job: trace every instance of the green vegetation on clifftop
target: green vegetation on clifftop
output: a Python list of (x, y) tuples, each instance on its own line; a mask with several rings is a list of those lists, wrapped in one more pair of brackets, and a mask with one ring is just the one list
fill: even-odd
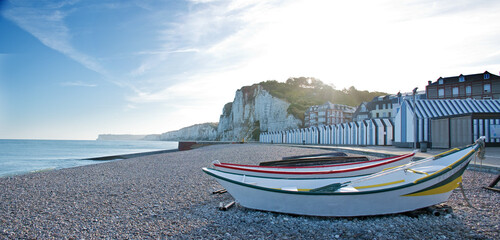
[(284, 100), (290, 103), (288, 110), (289, 113), (299, 119), (304, 120), (304, 114), (308, 107), (315, 105), (321, 105), (328, 101), (335, 104), (342, 104), (356, 107), (364, 101), (370, 101), (375, 97), (383, 95), (387, 95), (387, 93), (377, 92), (361, 91), (352, 86), (348, 89), (338, 90), (335, 87), (325, 84), (321, 81), (315, 78), (305, 77), (299, 77), (297, 78), (290, 78), (285, 82), (279, 82), (275, 80), (271, 80), (259, 83), (259, 84), (273, 96)]

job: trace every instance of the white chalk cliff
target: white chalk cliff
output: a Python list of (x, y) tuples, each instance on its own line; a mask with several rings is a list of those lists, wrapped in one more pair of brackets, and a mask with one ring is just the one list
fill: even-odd
[(278, 98), (274, 97), (260, 85), (256, 84), (251, 86), (247, 86), (237, 90), (233, 102), (227, 103), (224, 107), (218, 123), (210, 123), (198, 124), (175, 131), (168, 132), (161, 134), (160, 140), (174, 141), (185, 140), (198, 140), (243, 141), (257, 140), (261, 131), (275, 131), (293, 129), (301, 127), (302, 121), (287, 112), (290, 103)]
[(175, 131), (172, 131), (161, 134), (160, 140), (167, 141), (193, 140), (204, 140), (213, 141), (217, 139), (217, 123), (204, 123), (202, 124), (198, 124), (180, 129)]
[(218, 140), (226, 141), (257, 140), (261, 131), (276, 131), (297, 128), (301, 127), (302, 121), (296, 118), (287, 112), (290, 103), (278, 98), (274, 97), (260, 85), (256, 84), (251, 86), (244, 87), (236, 91), (234, 101), (225, 105), (217, 127)]

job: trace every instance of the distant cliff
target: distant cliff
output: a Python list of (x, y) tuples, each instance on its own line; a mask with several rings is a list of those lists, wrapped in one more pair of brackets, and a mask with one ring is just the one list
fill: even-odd
[(218, 128), (217, 127), (218, 140), (226, 141), (257, 140), (261, 131), (275, 131), (299, 128), (302, 124), (301, 120), (288, 113), (289, 103), (281, 99), (274, 97), (259, 84), (256, 84), (251, 86), (247, 86), (237, 90), (233, 102), (229, 103), (224, 106), (222, 115), (220, 117)]
[(98, 140), (124, 140), (122, 141), (129, 140), (145, 140), (145, 137), (148, 135), (140, 135), (122, 134), (100, 134), (97, 139)]
[(198, 140), (213, 141), (217, 139), (217, 123), (204, 123), (202, 124), (198, 124), (191, 126), (183, 128), (179, 130), (167, 132), (160, 135), (160, 140), (167, 141)]

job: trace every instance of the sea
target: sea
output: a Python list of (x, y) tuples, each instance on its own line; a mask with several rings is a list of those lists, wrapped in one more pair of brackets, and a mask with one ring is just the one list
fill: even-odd
[(10, 176), (40, 171), (45, 171), (101, 163), (106, 161), (85, 160), (91, 158), (119, 155), (177, 149), (179, 142), (161, 141), (109, 141), (87, 140), (18, 140), (0, 139), (0, 177)]

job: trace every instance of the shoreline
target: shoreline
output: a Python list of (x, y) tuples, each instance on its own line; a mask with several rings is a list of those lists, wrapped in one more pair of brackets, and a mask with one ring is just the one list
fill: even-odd
[[(99, 164), (101, 163), (114, 161), (141, 157), (154, 155), (175, 152), (180, 151), (177, 149), (168, 149), (166, 150), (160, 150), (143, 152), (126, 154), (114, 155), (105, 156), (99, 157), (88, 158), (78, 159), (73, 159), (80, 161), (84, 160), (95, 161), (95, 164)], [(42, 168), (34, 170), (20, 171), (15, 173), (0, 175), (0, 179), (3, 178), (18, 176), (30, 174), (34, 173), (54, 171), (59, 170), (80, 167), (89, 165), (93, 164), (85, 164), (81, 165), (66, 167), (59, 167), (61, 168), (54, 167), (50, 167)], [(60, 160), (63, 161), (65, 160)]]
[(471, 202), (479, 211), (468, 208), (459, 190), (455, 190), (446, 204), (452, 207), (454, 213), (438, 216), (427, 213), (420, 213), (413, 216), (402, 214), (348, 218), (322, 217), (309, 217), (250, 210), (237, 204), (226, 211), (217, 210), (220, 204), (234, 201), (230, 194), (211, 194), (222, 187), (215, 180), (201, 171), (202, 167), (210, 166), (213, 160), (243, 164), (256, 164), (262, 161), (275, 160), (287, 156), (326, 153), (330, 151), (318, 149), (309, 149), (286, 146), (255, 144), (223, 144), (209, 146), (188, 151), (178, 151), (140, 156), (119, 161), (112, 161), (71, 168), (0, 178), (0, 188), (3, 192), (0, 196), (0, 238), (16, 239), (37, 238), (42, 239), (59, 238), (166, 239), (198, 239), (202, 238), (245, 239), (375, 239), (434, 239), (438, 238), (459, 239), (463, 238), (486, 239), (499, 239), (498, 230), (500, 222), (500, 199), (498, 193), (481, 188), (490, 182), (495, 174), (466, 170), (463, 177), (465, 192)]
[(179, 151), (178, 149), (170, 149), (166, 150), (162, 150), (145, 152), (126, 154), (115, 155), (107, 156), (97, 157), (82, 159), (81, 160), (103, 161), (117, 160), (134, 158), (152, 155), (167, 153)]

